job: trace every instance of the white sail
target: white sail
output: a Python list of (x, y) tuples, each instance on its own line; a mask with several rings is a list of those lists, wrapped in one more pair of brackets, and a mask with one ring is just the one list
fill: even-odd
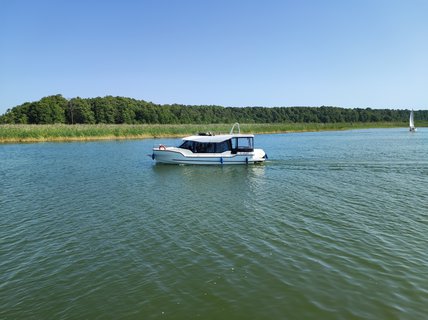
[(410, 114), (409, 125), (409, 129), (410, 131), (414, 131), (416, 130), (414, 124), (414, 114), (413, 109)]

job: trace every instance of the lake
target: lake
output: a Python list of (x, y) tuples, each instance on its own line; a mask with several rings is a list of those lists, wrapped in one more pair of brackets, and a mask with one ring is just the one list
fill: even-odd
[(178, 139), (127, 141), (19, 144), (0, 145), (0, 319), (424, 319), (428, 312), (428, 128), (420, 128), (414, 133), (398, 128), (329, 132), (258, 135), (255, 140), (256, 147), (263, 148), (269, 156), (269, 163), (253, 166), (191, 166), (157, 165), (148, 156), (153, 146), (161, 143), (177, 145)]

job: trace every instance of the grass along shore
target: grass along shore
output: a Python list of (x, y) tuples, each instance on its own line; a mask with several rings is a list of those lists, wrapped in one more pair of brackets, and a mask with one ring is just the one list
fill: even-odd
[[(217, 134), (222, 133), (228, 133), (233, 124), (184, 124), (150, 125), (146, 124), (132, 125), (123, 124), (117, 125), (104, 124), (92, 125), (72, 125), (56, 124), (54, 125), (0, 125), (0, 143), (35, 142), (60, 141), (78, 141), (101, 140), (158, 138), (167, 137), (181, 137), (202, 132), (210, 131)], [(282, 123), (260, 124), (240, 124), (242, 133), (252, 133), (256, 134), (277, 133), (336, 130), (348, 130), (353, 129), (405, 127), (409, 124), (401, 122), (374, 122), (370, 123)], [(427, 126), (428, 122), (423, 125), (419, 123), (419, 126)]]

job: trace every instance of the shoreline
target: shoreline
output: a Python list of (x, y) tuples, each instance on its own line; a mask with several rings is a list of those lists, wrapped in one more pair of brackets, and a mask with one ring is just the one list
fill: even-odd
[[(198, 124), (162, 125), (76, 125), (69, 125), (59, 124), (57, 125), (0, 125), (0, 144), (56, 142), (71, 142), (127, 140), (157, 139), (164, 138), (179, 138), (199, 132), (203, 132), (210, 131), (218, 134), (230, 131), (231, 124), (212, 124), (202, 125)], [(251, 124), (241, 124), (242, 133), (265, 134), (280, 134), (304, 132), (338, 131), (362, 129), (391, 128), (405, 128), (407, 124), (393, 122), (389, 123), (329, 123), (325, 124), (319, 123)]]

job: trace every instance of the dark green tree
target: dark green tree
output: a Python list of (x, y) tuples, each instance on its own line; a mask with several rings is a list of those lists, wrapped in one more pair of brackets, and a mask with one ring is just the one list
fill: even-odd
[(77, 97), (69, 100), (67, 109), (66, 116), (67, 123), (72, 124), (95, 124), (95, 117), (93, 112), (91, 108), (91, 105), (88, 100)]

